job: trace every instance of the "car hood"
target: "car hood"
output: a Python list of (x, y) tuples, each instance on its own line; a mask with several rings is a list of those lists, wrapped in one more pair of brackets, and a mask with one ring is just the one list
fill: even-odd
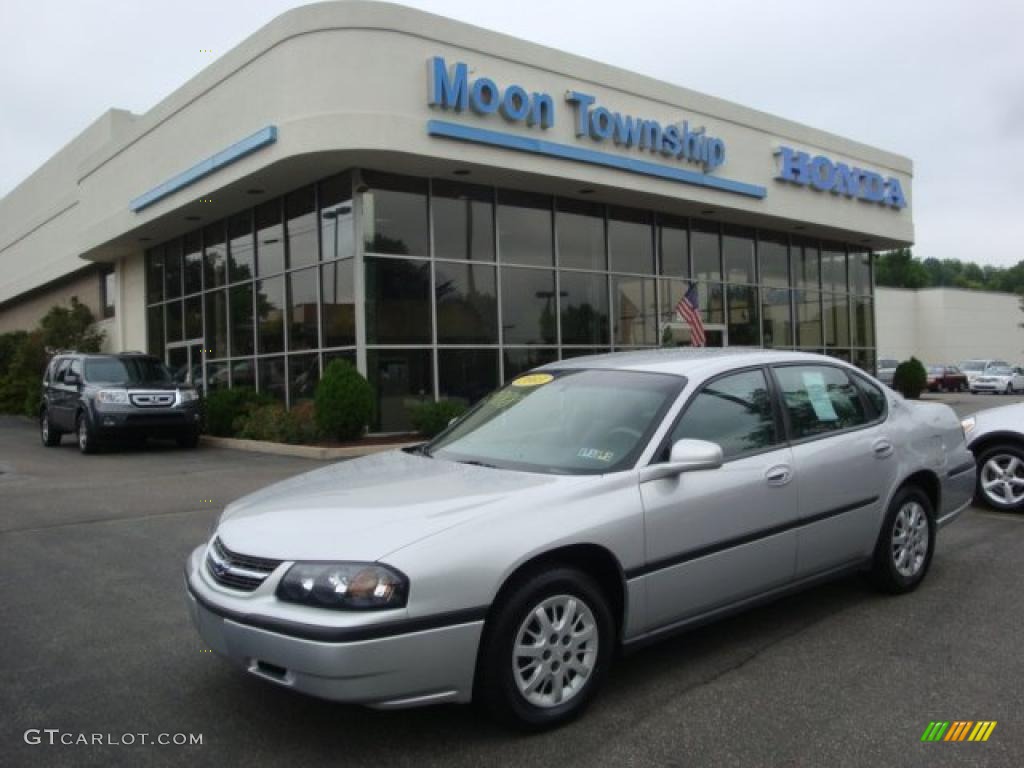
[(536, 492), (545, 493), (548, 486), (575, 484), (587, 478), (527, 473), (467, 465), (394, 450), (336, 464), (280, 482), (227, 505), (217, 530), (227, 548), (238, 553), (281, 560), (377, 560), (402, 547), (492, 511), (515, 494), (517, 501)]

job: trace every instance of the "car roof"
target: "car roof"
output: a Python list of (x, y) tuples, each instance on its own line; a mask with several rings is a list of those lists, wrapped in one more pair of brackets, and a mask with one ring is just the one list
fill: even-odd
[(784, 363), (824, 363), (841, 365), (848, 368), (853, 366), (836, 358), (813, 353), (740, 347), (710, 348), (692, 348), (678, 347), (627, 351), (570, 358), (541, 366), (538, 370), (595, 369), (625, 370), (660, 373), (699, 378), (740, 367)]

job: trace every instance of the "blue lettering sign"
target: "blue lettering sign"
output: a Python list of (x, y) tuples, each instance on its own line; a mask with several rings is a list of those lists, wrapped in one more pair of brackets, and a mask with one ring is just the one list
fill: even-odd
[(800, 152), (786, 146), (781, 146), (774, 152), (780, 161), (776, 180), (805, 187), (809, 186), (820, 191), (901, 209), (907, 205), (899, 180), (894, 177), (884, 177), (879, 173), (850, 166), (846, 163), (836, 162), (823, 155), (812, 157), (806, 152)]

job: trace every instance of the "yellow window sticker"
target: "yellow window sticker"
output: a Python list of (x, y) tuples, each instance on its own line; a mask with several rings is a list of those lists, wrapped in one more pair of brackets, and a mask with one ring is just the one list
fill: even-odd
[(513, 381), (511, 385), (518, 387), (534, 387), (549, 383), (554, 377), (550, 374), (542, 373), (521, 376)]

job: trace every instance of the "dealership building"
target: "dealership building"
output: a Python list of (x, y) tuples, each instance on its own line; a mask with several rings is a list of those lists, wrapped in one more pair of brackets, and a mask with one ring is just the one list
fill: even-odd
[(377, 432), (406, 429), (408, 405), (429, 398), (472, 400), (529, 367), (586, 353), (690, 343), (690, 331), (674, 308), (694, 282), (709, 345), (749, 345), (826, 352), (871, 370), (876, 354), (871, 252), (913, 242), (910, 159), (642, 75), (401, 6), (366, 2), (332, 2), (297, 8), (273, 20), (142, 115), (112, 108), (0, 201), (0, 331), (32, 327), (49, 307), (76, 298), (94, 308), (112, 350), (148, 350), (207, 388), (250, 385), (292, 404), (311, 395), (322, 369), (335, 357), (353, 361), (378, 392)]

